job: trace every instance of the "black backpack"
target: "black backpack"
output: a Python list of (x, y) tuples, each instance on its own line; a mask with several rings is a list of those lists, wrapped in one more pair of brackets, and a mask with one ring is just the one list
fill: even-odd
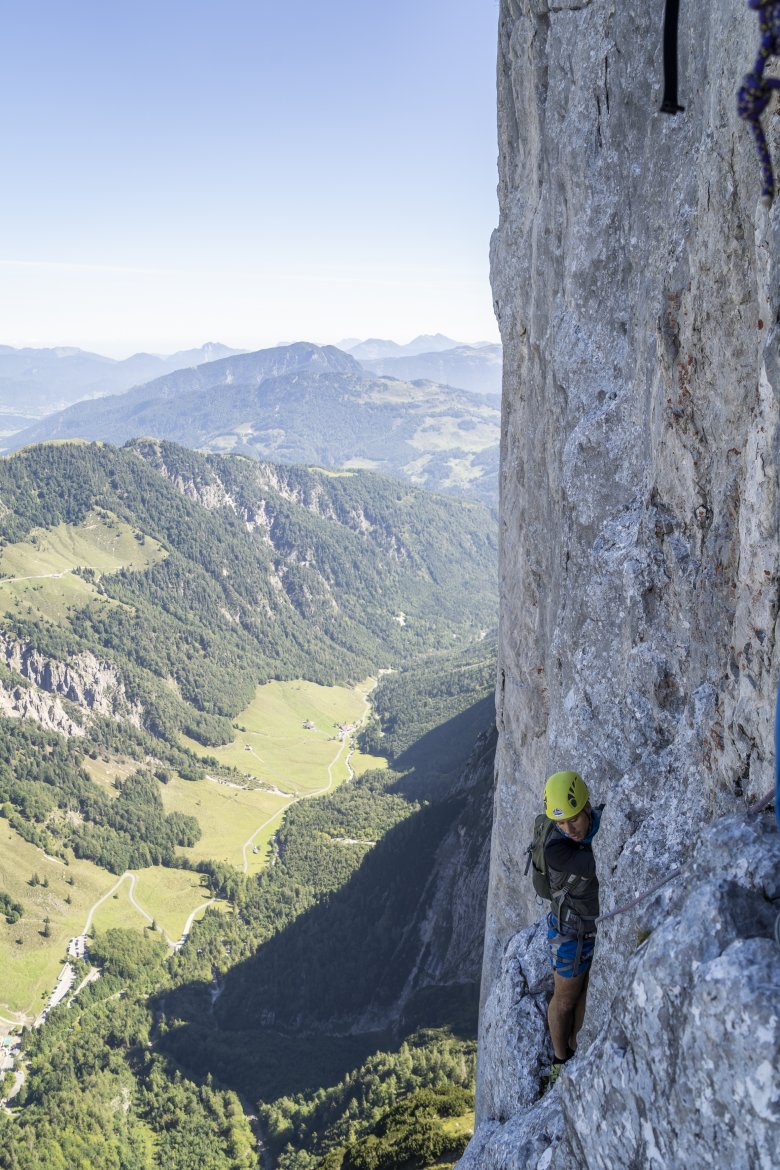
[(552, 901), (552, 897), (544, 853), (545, 846), (550, 833), (555, 828), (555, 823), (548, 818), (544, 812), (535, 816), (533, 836), (531, 842), (526, 850), (527, 858), (524, 874), (527, 876), (530, 867), (532, 871), (532, 879), (535, 891), (543, 899)]

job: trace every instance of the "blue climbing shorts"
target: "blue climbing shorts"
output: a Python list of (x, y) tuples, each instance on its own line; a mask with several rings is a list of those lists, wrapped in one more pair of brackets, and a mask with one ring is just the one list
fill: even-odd
[(548, 930), (547, 934), (552, 970), (563, 978), (574, 978), (585, 974), (591, 966), (595, 943), (595, 932), (588, 932), (583, 936), (580, 957), (575, 970), (575, 962), (577, 958), (578, 940), (577, 932), (563, 924), (560, 931), (557, 916), (551, 912), (547, 917)]

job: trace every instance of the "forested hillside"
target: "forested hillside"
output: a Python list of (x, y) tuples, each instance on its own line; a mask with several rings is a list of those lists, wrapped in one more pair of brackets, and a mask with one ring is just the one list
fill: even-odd
[[(258, 1135), (281, 1166), (362, 1165), (364, 1139), (387, 1159), (403, 1148), (422, 1167), (434, 1154), (461, 1149), (468, 1126), (494, 741), (484, 735), (469, 769), (462, 767), (477, 734), (490, 726), (494, 611), (495, 535), (489, 512), (366, 473), (334, 474), (191, 452), (149, 439), (122, 448), (67, 443), (30, 449), (0, 461), (0, 995), (9, 1019), (24, 1019), (33, 985), (47, 1001), (69, 935), (88, 933), (86, 958), (71, 957), (72, 979), (23, 1039), (21, 1090), (10, 1072), (0, 1094), (14, 1090), (11, 1115), (0, 1111), (0, 1167), (24, 1170), (89, 1163), (96, 1170), (255, 1167)], [(381, 679), (365, 757), (353, 749), (372, 676)], [(294, 755), (262, 738), (281, 735), (283, 717), (294, 730)], [(264, 780), (277, 750), (282, 779)], [(257, 1109), (259, 1131), (253, 1135), (247, 1116)]]
[(397, 769), (413, 777), (422, 772), (429, 789), (438, 777), (448, 778), (461, 767), (480, 732), (492, 722), (494, 705), (493, 694), (497, 645), (495, 632), (491, 631), (483, 639), (460, 650), (424, 656), (412, 666), (383, 676), (372, 696), (373, 715), (359, 735), (365, 750), (385, 755)]
[[(141, 443), (122, 450), (75, 444), (41, 447), (0, 462), (0, 572), (0, 643), (10, 669), (0, 678), (0, 697), (9, 715), (35, 710), (47, 728), (60, 730), (63, 719), (72, 733), (67, 748), (23, 727), (6, 741), (6, 780), (0, 779), (0, 795), (17, 830), (55, 855), (66, 847), (118, 873), (131, 865), (171, 863), (176, 846), (192, 845), (199, 830), (179, 814), (164, 816), (153, 782), (134, 780), (116, 804), (95, 790), (80, 765), (89, 744), (154, 761), (152, 771), (168, 767), (189, 778), (204, 774), (203, 760), (186, 749), (183, 734), (204, 745), (226, 743), (235, 736), (231, 721), (250, 701), (257, 685), (271, 678), (306, 677), (322, 683), (355, 682), (380, 666), (402, 665), (433, 645), (459, 642), (493, 619), (494, 540), (484, 508), (437, 498), (365, 473), (336, 477), (294, 468), (279, 469), (229, 458), (199, 456), (167, 444)], [(123, 538), (145, 561), (102, 572), (78, 562), (91, 552), (87, 537), (116, 549)], [(63, 759), (40, 766), (44, 747)]]
[(0, 462), (1, 547), (30, 540), (29, 578), (36, 576), (36, 554), (47, 542), (46, 529), (92, 527), (99, 520), (118, 531), (129, 524), (139, 545), (153, 540), (162, 551), (144, 570), (122, 567), (113, 572), (82, 571), (86, 587), (70, 604), (51, 598), (52, 583), (39, 608), (34, 585), (21, 591), (0, 585), (1, 625), (8, 635), (57, 660), (90, 649), (119, 665), (127, 695), (143, 707), (142, 726), (169, 741), (186, 725), (203, 742), (220, 743), (229, 730), (224, 721), (246, 704), (256, 684), (269, 678), (305, 676), (321, 682), (362, 678), (373, 668), (400, 664), (433, 647), (463, 639), (494, 620), (495, 529), (483, 508), (435, 497), (366, 473), (335, 477), (302, 469), (275, 469), (235, 459), (198, 456), (169, 444), (140, 443), (124, 449), (78, 444), (38, 447)]

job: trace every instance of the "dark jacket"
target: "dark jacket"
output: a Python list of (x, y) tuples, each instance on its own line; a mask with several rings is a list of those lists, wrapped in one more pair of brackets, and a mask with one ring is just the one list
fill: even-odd
[[(578, 929), (582, 926), (586, 932), (595, 931), (594, 919), (599, 915), (599, 887), (591, 841), (598, 830), (600, 819), (600, 809), (593, 809), (591, 830), (583, 842), (573, 842), (557, 826), (552, 829), (545, 845), (545, 859), (553, 901), (553, 909), (562, 924)], [(568, 887), (561, 903), (557, 897), (564, 888)]]

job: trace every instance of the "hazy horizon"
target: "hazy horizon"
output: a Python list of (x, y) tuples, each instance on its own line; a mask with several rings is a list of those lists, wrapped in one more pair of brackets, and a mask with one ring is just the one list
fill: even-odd
[(457, 339), (498, 340), (488, 279), (488, 239), (497, 222), (495, 103), (496, 4), (467, 0), (403, 0), (388, 10), (339, 0), (325, 11), (312, 3), (294, 8), (229, 0), (217, 12), (203, 0), (173, 0), (163, 7), (141, 0), (130, 10), (80, 0), (66, 8), (50, 0), (6, 12), (5, 108), (15, 110), (5, 128), (5, 157), (13, 163), (1, 194), (0, 309), (4, 343), (18, 348), (71, 346), (112, 357), (195, 349), (211, 338), (236, 349), (264, 349), (292, 336), (330, 345), (339, 337), (403, 339), (440, 332)]
[[(165, 351), (142, 346), (132, 350), (124, 348), (113, 354), (106, 350), (90, 349), (65, 342), (43, 343), (32, 345), (15, 345), (0, 336), (0, 350), (4, 347), (19, 351), (27, 349), (50, 350), (72, 350), (121, 361), (143, 354), (164, 358), (169, 358), (179, 353), (204, 349), (209, 346), (220, 345), (246, 353), (298, 344), (313, 344), (320, 347), (333, 346), (347, 352), (351, 348), (368, 341), (382, 341), (394, 343), (402, 348), (422, 337), (444, 335), (440, 329), (436, 334), (418, 332), (406, 337), (392, 337), (378, 334), (361, 338), (345, 337), (338, 340), (317, 340), (309, 336), (293, 337), (262, 344), (233, 345), (215, 336), (205, 341)], [(455, 346), (480, 346), (500, 344), (500, 338), (449, 338)]]

